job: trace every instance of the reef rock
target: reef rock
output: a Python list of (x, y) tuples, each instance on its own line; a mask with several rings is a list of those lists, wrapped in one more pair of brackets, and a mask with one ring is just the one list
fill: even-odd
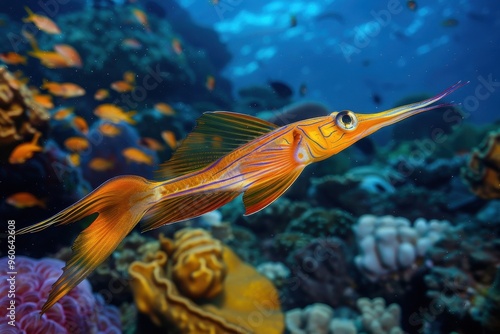
[(344, 243), (339, 238), (320, 238), (313, 241), (305, 247), (297, 251), (294, 256), (295, 262), (292, 268), (292, 275), (293, 279), (288, 286), (292, 298), (296, 299), (296, 303), (300, 305), (306, 305), (309, 303), (324, 303), (333, 306), (346, 305), (350, 305), (354, 304), (355, 294), (348, 270), (348, 258)]
[(462, 176), (463, 178), (469, 186), (472, 192), (485, 199), (489, 199), (500, 198), (500, 131), (492, 131), (478, 148), (474, 149), (469, 160), (467, 167), (462, 169)]
[(30, 141), (36, 132), (46, 132), (48, 129), (49, 113), (45, 108), (34, 101), (31, 91), (3, 66), (1, 66), (0, 71), (0, 161), (5, 161), (16, 146), (21, 143)]

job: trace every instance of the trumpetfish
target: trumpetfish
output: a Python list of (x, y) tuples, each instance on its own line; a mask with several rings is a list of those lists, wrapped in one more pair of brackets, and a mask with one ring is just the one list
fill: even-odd
[(65, 266), (62, 274), (53, 285), (47, 300), (41, 309), (41, 315), (83, 280), (113, 252), (119, 244), (142, 218), (142, 233), (169, 224), (193, 218), (221, 207), (243, 193), (245, 216), (255, 213), (271, 204), (291, 186), (307, 165), (327, 159), (361, 139), (384, 127), (423, 112), (452, 105), (447, 103), (433, 104), (467, 83), (458, 82), (438, 95), (423, 101), (372, 114), (361, 114), (345, 110), (288, 124), (281, 127), (252, 116), (225, 111), (207, 112), (198, 119), (195, 127), (170, 159), (159, 168), (159, 181), (153, 181), (137, 176), (130, 175), (118, 176), (107, 181), (76, 203), (44, 221), (19, 230), (17, 234), (37, 232), (54, 225), (70, 224), (97, 213), (97, 218), (74, 240), (72, 256)]

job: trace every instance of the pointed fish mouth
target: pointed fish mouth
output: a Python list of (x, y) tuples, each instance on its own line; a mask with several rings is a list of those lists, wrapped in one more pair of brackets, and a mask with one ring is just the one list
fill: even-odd
[(439, 94), (431, 98), (418, 102), (390, 109), (379, 113), (369, 114), (357, 114), (359, 123), (359, 125), (364, 127), (363, 137), (368, 135), (384, 127), (395, 123), (417, 114), (431, 110), (441, 108), (456, 106), (458, 104), (450, 103), (444, 103), (433, 105), (432, 104), (440, 100), (469, 83), (469, 81), (465, 82), (459, 81)]

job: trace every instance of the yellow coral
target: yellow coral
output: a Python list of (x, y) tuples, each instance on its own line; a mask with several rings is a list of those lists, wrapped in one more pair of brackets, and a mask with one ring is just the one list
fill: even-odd
[(482, 198), (489, 199), (500, 198), (500, 131), (491, 131), (488, 135), (484, 143), (477, 149), (475, 149), (471, 155), (468, 166), (462, 170), (462, 176), (469, 185), (472, 191)]
[[(177, 233), (174, 240), (161, 238), (160, 242), (165, 252), (159, 251), (150, 263), (134, 262), (128, 270), (132, 279), (131, 285), (139, 311), (149, 315), (154, 323), (163, 328), (175, 328), (183, 333), (258, 333), (275, 334), (282, 333), (284, 325), (278, 294), (271, 282), (252, 267), (242, 262), (231, 249), (222, 245), (203, 230), (184, 229)], [(220, 292), (214, 299), (205, 297), (206, 303), (198, 305), (180, 291), (181, 287), (185, 291), (203, 291), (211, 293), (216, 284), (220, 284)], [(187, 277), (187, 281), (177, 280), (177, 286), (173, 279), (175, 270), (180, 277)], [(198, 275), (190, 275), (189, 267)], [(186, 285), (199, 285), (195, 289)]]
[(212, 298), (221, 292), (222, 286), (226, 273), (226, 267), (222, 259), (222, 253), (223, 249), (220, 241), (215, 239), (206, 231), (202, 229), (185, 229), (175, 233), (175, 241), (170, 245), (167, 239), (162, 239), (162, 244), (172, 258), (172, 278), (183, 295), (192, 299), (208, 298)]

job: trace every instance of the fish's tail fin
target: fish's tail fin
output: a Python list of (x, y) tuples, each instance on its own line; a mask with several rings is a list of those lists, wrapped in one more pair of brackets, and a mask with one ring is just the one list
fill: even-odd
[(41, 314), (45, 313), (54, 304), (82, 281), (115, 250), (119, 244), (141, 219), (146, 212), (151, 208), (155, 201), (154, 184), (141, 177), (133, 176), (119, 176), (108, 181), (78, 202), (52, 217), (37, 224), (19, 230), (16, 234), (21, 234), (37, 232), (53, 225), (61, 225), (73, 223), (97, 212), (97, 217), (76, 239), (72, 247), (72, 256), (63, 269), (62, 274), (52, 287), (48, 299), (42, 308)]
[(136, 115), (137, 113), (137, 111), (129, 111), (125, 114), (127, 115), (127, 119), (126, 121), (130, 124), (136, 124), (136, 122), (132, 117)]
[(23, 18), (23, 22), (28, 23), (26, 22), (31, 22), (31, 20), (35, 14), (34, 13), (28, 6), (24, 6), (24, 8), (27, 12), (28, 13), (28, 17), (27, 18)]
[(34, 145), (37, 145), (39, 140), (41, 136), (41, 133), (37, 131), (37, 133), (36, 131), (32, 139), (32, 142), (30, 142)]

